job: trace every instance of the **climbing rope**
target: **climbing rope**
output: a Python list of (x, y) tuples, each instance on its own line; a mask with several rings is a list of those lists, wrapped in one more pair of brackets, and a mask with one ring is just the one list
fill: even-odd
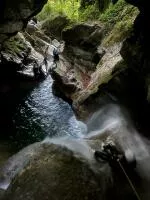
[(37, 41), (25, 30), (24, 32), (34, 41)]
[[(128, 182), (134, 193), (137, 198), (137, 200), (141, 200), (141, 199), (133, 184), (126, 171), (122, 164), (121, 164), (118, 152), (116, 151), (117, 149), (115, 151), (115, 147), (112, 146), (108, 144), (109, 145), (105, 145), (105, 149), (104, 147), (103, 151), (96, 151), (95, 150), (94, 155), (97, 161), (97, 158), (101, 158), (102, 160), (110, 162), (112, 160), (110, 160), (111, 158), (114, 163), (114, 161), (118, 163), (118, 164), (125, 176)], [(109, 160), (110, 155), (111, 157)]]
[(119, 160), (119, 158), (117, 161), (119, 165), (127, 179), (132, 189), (138, 200), (142, 200), (141, 199), (133, 184), (126, 172), (123, 166)]

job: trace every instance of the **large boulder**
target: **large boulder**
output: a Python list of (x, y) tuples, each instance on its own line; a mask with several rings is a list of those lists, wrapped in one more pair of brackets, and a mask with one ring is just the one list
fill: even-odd
[[(118, 44), (113, 46), (112, 47), (107, 49), (105, 54), (100, 61), (97, 66), (97, 68), (94, 73), (91, 74), (91, 78), (89, 83), (87, 87), (81, 91), (80, 91), (73, 96), (74, 101), (74, 105), (77, 110), (78, 110), (80, 105), (82, 106), (83, 103), (91, 96), (99, 91), (99, 87), (100, 88), (104, 85), (109, 83), (109, 81), (115, 77), (118, 73), (126, 68), (126, 64), (124, 64), (124, 62), (119, 52), (122, 44)], [(93, 102), (93, 101), (94, 100), (90, 101)]]
[(101, 43), (102, 38), (103, 34), (103, 27), (97, 24), (88, 24), (80, 23), (82, 24), (77, 24), (67, 28), (62, 31), (62, 38), (65, 42), (65, 45), (62, 59), (60, 56), (60, 61), (55, 71), (53, 71), (52, 76), (55, 81), (55, 83), (59, 83), (57, 85), (57, 90), (59, 87), (61, 91), (65, 93), (66, 96), (72, 100), (72, 95), (73, 95), (77, 92), (81, 91), (87, 87), (89, 83), (91, 78), (91, 74), (96, 70), (96, 67), (99, 62), (104, 55), (106, 51), (102, 48), (98, 48)]
[(66, 16), (62, 15), (63, 16), (58, 15), (58, 16), (53, 17), (55, 18), (48, 18), (43, 22), (42, 27), (43, 30), (46, 35), (54, 39), (55, 38), (59, 40), (61, 39), (62, 35), (62, 31), (66, 26), (70, 24), (70, 21)]
[(41, 10), (45, 3), (46, 5), (47, 0), (30, 0), (32, 1), (27, 0), (19, 1), (21, 0), (16, 0), (12, 2), (11, 0), (2, 0), (0, 3), (0, 43), (10, 36), (17, 33), (19, 31), (26, 27), (28, 21), (31, 17), (35, 15), (39, 12), (41, 11)]
[(92, 50), (92, 49), (97, 47), (101, 42), (101, 41), (103, 34), (102, 27), (96, 24), (77, 24), (70, 28), (68, 28), (62, 32), (62, 39), (65, 41), (67, 45), (76, 46), (77, 46), (83, 49)]
[[(55, 144), (40, 144), (42, 145), (37, 144), (36, 147), (34, 144), (34, 151), (30, 150), (25, 150), (29, 153), (22, 152), (22, 157), (24, 153), (26, 163), (28, 163), (25, 167), (19, 168), (17, 167), (20, 165), (18, 161), (14, 164), (16, 165), (15, 170), (19, 169), (19, 174), (16, 177), (10, 186), (3, 199), (20, 200), (26, 200), (24, 199), (33, 200), (44, 200), (48, 199), (55, 200), (53, 199), (80, 200), (87, 199), (100, 200), (105, 193), (102, 183), (96, 175), (96, 171), (93, 171), (87, 158), (84, 158), (83, 154), (76, 153), (63, 146)], [(109, 180), (109, 176), (105, 177), (103, 171), (101, 174), (101, 180)], [(92, 151), (90, 156), (89, 154), (89, 158), (92, 159)], [(22, 160), (20, 156), (20, 164)]]
[[(109, 163), (97, 162), (94, 157), (94, 152), (92, 149), (101, 145), (99, 141), (100, 136), (94, 137), (88, 142), (91, 143), (92, 148), (85, 141), (62, 138), (56, 139), (52, 139), (52, 141), (41, 144), (36, 144), (32, 145), (27, 149), (12, 157), (8, 163), (6, 163), (6, 171), (2, 170), (6, 176), (0, 179), (1, 187), (7, 189), (2, 199), (9, 200), (45, 200), (49, 199), (53, 200), (57, 199), (68, 200), (81, 200), (85, 199), (89, 200), (93, 199), (94, 200), (108, 199), (113, 198), (118, 200), (121, 199), (125, 200), (130, 197), (134, 198), (134, 195), (122, 173), (118, 168), (116, 172), (112, 170), (108, 164)], [(12, 178), (7, 183), (7, 176)], [(118, 174), (115, 178), (113, 173)], [(117, 189), (121, 189), (121, 191)]]

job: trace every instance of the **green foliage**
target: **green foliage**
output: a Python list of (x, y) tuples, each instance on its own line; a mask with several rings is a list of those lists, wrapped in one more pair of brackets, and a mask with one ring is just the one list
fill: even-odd
[(138, 9), (128, 4), (123, 0), (119, 0), (117, 4), (113, 6), (114, 5), (110, 5), (106, 12), (101, 15), (100, 14), (99, 20), (105, 24), (105, 34), (107, 35), (104, 40), (104, 44), (106, 45), (110, 45), (116, 42), (118, 42), (122, 40), (128, 36), (131, 33), (133, 25), (135, 18), (139, 12)]
[(107, 9), (111, 2), (111, 0), (98, 0), (94, 1), (97, 2), (95, 4), (98, 8), (101, 13), (105, 12), (106, 8)]
[(83, 9), (83, 8), (79, 10), (79, 21), (89, 21), (94, 20), (99, 18), (100, 13), (98, 9), (95, 5), (89, 5), (88, 7), (87, 5), (85, 9)]
[(120, 15), (126, 6), (127, 5), (125, 1), (123, 0), (119, 0), (115, 5), (111, 4), (109, 6), (107, 10), (99, 16), (99, 18), (101, 21), (113, 24), (118, 21), (118, 20), (120, 16)]
[(26, 46), (26, 45), (23, 39), (21, 38), (17, 35), (13, 37), (12, 37), (3, 44), (3, 49), (7, 52), (13, 55), (18, 55), (21, 51), (25, 50)]
[(81, 8), (79, 11), (79, 20), (81, 21), (85, 21), (98, 20), (101, 14), (105, 12), (109, 6), (111, 1), (112, 0), (95, 0), (93, 4), (84, 6), (84, 8)]
[(73, 20), (78, 21), (78, 12), (80, 4), (78, 0), (48, 0), (48, 2), (44, 7), (40, 14), (39, 13), (38, 17), (40, 20), (44, 20), (48, 17), (50, 18), (54, 16), (59, 14), (62, 15), (66, 15), (69, 19)]
[(119, 0), (115, 5), (110, 4), (109, 8), (102, 14), (100, 15), (99, 20), (107, 24), (107, 26), (110, 26), (111, 27), (120, 21), (124, 19), (125, 16), (127, 18), (134, 17), (136, 13), (135, 14), (135, 9), (136, 11), (138, 10), (134, 7), (128, 4), (123, 0)]
[(49, 18), (51, 17), (47, 18), (44, 22), (43, 20), (42, 26), (42, 30), (43, 30), (45, 34), (49, 36), (49, 35), (54, 38), (61, 38), (61, 34), (62, 30), (66, 28), (67, 26), (71, 25), (72, 21), (71, 23), (70, 21), (66, 16), (62, 15), (61, 16), (59, 15), (54, 17)]
[(49, 0), (47, 4), (45, 6), (40, 14), (38, 15), (39, 19), (44, 20), (49, 17), (49, 21), (59, 15), (63, 15), (67, 16), (67, 18), (71, 19), (72, 22), (78, 22), (97, 21), (104, 25), (104, 33), (105, 37), (104, 42), (105, 44), (109, 44), (123, 39), (124, 38), (131, 32), (132, 28), (133, 22), (138, 13), (138, 9), (126, 3), (125, 0), (118, 0), (118, 1), (114, 6), (111, 2), (111, 0), (97, 0), (93, 1), (90, 5), (86, 2), (83, 7), (79, 4), (83, 2), (80, 0)]
[(135, 21), (135, 18), (139, 12), (138, 9), (126, 3), (125, 0), (118, 0), (118, 2), (114, 5), (108, 0), (106, 2), (104, 12), (100, 12), (98, 8), (97, 4), (90, 5), (85, 7), (85, 9), (80, 10), (79, 17), (80, 21), (99, 21), (100, 23), (104, 25), (104, 35), (105, 35), (104, 39), (103, 44), (107, 46), (107, 45), (111, 45), (116, 42), (118, 42), (122, 40), (130, 34), (132, 30), (134, 19)]

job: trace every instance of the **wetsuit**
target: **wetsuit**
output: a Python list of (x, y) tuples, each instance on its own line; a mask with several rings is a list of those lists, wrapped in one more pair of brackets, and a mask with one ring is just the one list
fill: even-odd
[(54, 48), (53, 53), (54, 62), (55, 62), (59, 61), (59, 57), (58, 50)]

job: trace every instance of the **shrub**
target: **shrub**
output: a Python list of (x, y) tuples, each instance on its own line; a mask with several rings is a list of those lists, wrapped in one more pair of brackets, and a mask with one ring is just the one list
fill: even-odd
[(73, 20), (78, 21), (78, 12), (80, 4), (78, 0), (48, 0), (48, 3), (45, 5), (43, 9), (38, 16), (39, 21), (40, 20), (44, 20), (48, 17), (49, 17), (60, 14), (61, 15), (66, 15), (69, 19)]

